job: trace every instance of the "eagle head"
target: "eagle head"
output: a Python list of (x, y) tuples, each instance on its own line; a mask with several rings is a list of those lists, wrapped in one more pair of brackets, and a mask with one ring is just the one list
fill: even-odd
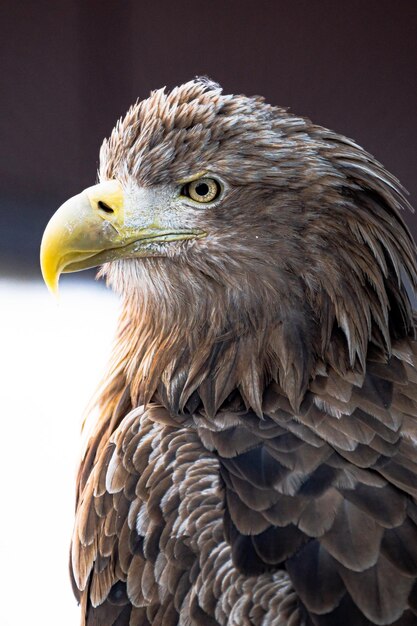
[(125, 301), (119, 333), (119, 366), (143, 400), (149, 399), (161, 383), (171, 409), (183, 412), (197, 388), (209, 413), (215, 413), (232, 388), (238, 387), (247, 404), (260, 414), (262, 393), (268, 381), (277, 380), (295, 407), (301, 402), (310, 378), (329, 361), (338, 372), (363, 368), (370, 346), (389, 358), (392, 338), (412, 334), (413, 326), (407, 283), (416, 284), (414, 245), (399, 212), (408, 205), (398, 181), (371, 156), (351, 140), (269, 104), (260, 97), (224, 95), (219, 85), (206, 79), (195, 79), (168, 92), (161, 88), (131, 107), (103, 144), (100, 153), (99, 182), (68, 201), (54, 215), (46, 228), (41, 249), (41, 266), (46, 283), (56, 291), (60, 274), (103, 265), (102, 274)]

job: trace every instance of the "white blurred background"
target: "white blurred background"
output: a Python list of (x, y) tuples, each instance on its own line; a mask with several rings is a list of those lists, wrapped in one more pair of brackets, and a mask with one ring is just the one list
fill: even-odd
[(0, 475), (1, 479), (0, 534), (0, 552), (1, 626), (40, 624), (44, 626), (59, 626), (72, 626), (79, 623), (79, 611), (71, 590), (68, 571), (68, 555), (73, 519), (75, 476), (81, 443), (80, 428), (84, 411), (104, 372), (113, 339), (119, 306), (115, 296), (93, 280), (86, 282), (64, 277), (61, 281), (59, 305), (40, 281), (0, 281), (0, 374), (1, 430)]

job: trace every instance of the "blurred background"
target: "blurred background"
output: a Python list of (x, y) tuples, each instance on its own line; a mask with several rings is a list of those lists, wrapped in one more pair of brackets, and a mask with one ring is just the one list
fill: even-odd
[[(38, 258), (39, 242), (47, 220), (63, 201), (95, 182), (100, 143), (133, 101), (164, 85), (172, 87), (197, 75), (207, 75), (221, 83), (226, 92), (264, 95), (269, 102), (281, 105), (355, 139), (392, 171), (409, 191), (412, 204), (417, 205), (417, 0), (295, 0), (286, 2), (279, 0), (146, 0), (0, 0), (0, 78), (0, 378), (2, 389), (2, 448), (0, 474), (3, 478), (0, 530), (1, 588), (8, 598), (2, 604), (1, 624), (32, 623), (70, 625), (78, 622), (78, 612), (69, 589), (66, 562), (72, 523), (73, 488), (82, 412), (105, 368), (119, 303), (86, 273), (62, 279), (60, 307), (50, 298), (40, 280)], [(404, 217), (417, 237), (417, 218), (410, 213)]]

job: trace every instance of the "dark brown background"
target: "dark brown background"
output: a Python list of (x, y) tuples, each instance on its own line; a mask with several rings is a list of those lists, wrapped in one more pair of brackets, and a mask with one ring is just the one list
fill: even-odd
[[(261, 93), (271, 102), (289, 107), (295, 112), (356, 139), (401, 179), (417, 205), (417, 0), (222, 0), (143, 1), (139, 0), (2, 0), (0, 6), (1, 33), (0, 88), (0, 193), (1, 215), (0, 242), (0, 271), (38, 272), (38, 247), (44, 225), (58, 204), (95, 181), (99, 143), (134, 99), (145, 97), (152, 88), (175, 85), (202, 73), (222, 83), (226, 92)], [(417, 219), (409, 214), (408, 221), (417, 236)]]

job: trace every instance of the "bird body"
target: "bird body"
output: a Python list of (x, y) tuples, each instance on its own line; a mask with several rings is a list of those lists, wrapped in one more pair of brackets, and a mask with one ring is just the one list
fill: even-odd
[(98, 401), (99, 415), (80, 466), (71, 561), (74, 588), (86, 626), (244, 626), (370, 626), (374, 625), (411, 626), (417, 624), (417, 403), (415, 322), (408, 292), (416, 285), (415, 246), (399, 212), (408, 205), (397, 180), (354, 142), (256, 98), (223, 95), (218, 85), (198, 78), (167, 93), (161, 89), (133, 107), (101, 147), (100, 183), (62, 206), (47, 228), (42, 246), (43, 273), (48, 284), (55, 289), (59, 273), (103, 264), (102, 274), (124, 300), (112, 360)]

